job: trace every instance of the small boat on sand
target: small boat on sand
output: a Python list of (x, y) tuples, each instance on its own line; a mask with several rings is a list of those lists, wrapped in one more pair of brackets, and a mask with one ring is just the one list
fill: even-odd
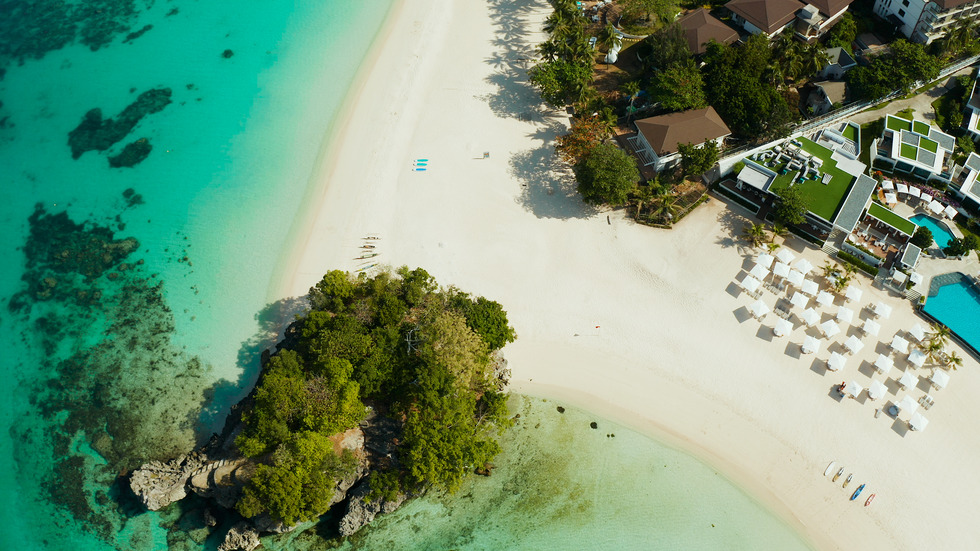
[(861, 484), (854, 492), (849, 500), (853, 501), (859, 496), (865, 487), (865, 484)]
[(378, 256), (378, 253), (371, 253), (369, 254), (365, 254), (359, 257), (355, 258), (355, 260), (362, 260), (372, 258)]
[(844, 468), (842, 466), (837, 473), (835, 475), (832, 480), (834, 482), (836, 482), (844, 472)]
[(846, 488), (848, 486), (851, 481), (853, 477), (853, 473), (851, 473), (845, 480), (842, 486), (844, 488)]
[(830, 475), (831, 472), (833, 472), (833, 469), (836, 465), (836, 461), (832, 461), (827, 467), (824, 473), (825, 477)]
[(872, 493), (868, 498), (865, 503), (865, 507), (869, 506), (875, 498), (876, 494)]

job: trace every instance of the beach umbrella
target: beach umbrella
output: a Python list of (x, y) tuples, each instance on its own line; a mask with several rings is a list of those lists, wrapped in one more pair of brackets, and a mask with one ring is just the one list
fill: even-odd
[(776, 323), (773, 329), (773, 333), (778, 337), (783, 337), (792, 332), (793, 328), (793, 324), (788, 319), (784, 319), (780, 318)]
[(791, 300), (791, 304), (795, 307), (798, 307), (802, 309), (806, 308), (809, 302), (810, 298), (804, 294), (800, 291), (796, 291)]
[(935, 214), (939, 214), (943, 212), (944, 208), (944, 205), (938, 201), (932, 200), (928, 205), (928, 209)]
[(911, 415), (917, 410), (918, 404), (909, 396), (906, 394), (898, 405), (898, 409), (903, 412), (907, 412)]
[(883, 375), (887, 375), (893, 367), (894, 363), (892, 358), (888, 356), (879, 353), (874, 365), (877, 371)]
[(917, 285), (923, 282), (923, 276), (920, 274), (916, 272), (912, 272), (909, 277), (910, 277), (910, 281), (914, 284)]
[(884, 194), (885, 200), (885, 202), (890, 204), (897, 203), (898, 199), (896, 194), (895, 193), (891, 193), (889, 192)]
[(910, 185), (908, 191), (909, 195), (919, 198), (921, 195), (921, 191), (919, 188)]
[(895, 335), (890, 345), (892, 349), (903, 354), (908, 354), (908, 341), (901, 337), (897, 335)]
[(761, 282), (753, 276), (749, 275), (742, 280), (741, 287), (751, 294), (756, 292), (760, 286)]
[(871, 400), (876, 400), (882, 397), (885, 393), (887, 389), (884, 384), (876, 380), (872, 380), (872, 381), (868, 389), (868, 395)]
[(875, 314), (883, 318), (888, 319), (892, 312), (892, 307), (889, 305), (879, 300), (874, 308)]
[(805, 339), (801, 347), (802, 352), (806, 354), (816, 353), (820, 347), (820, 341), (813, 337), (808, 335)]
[(892, 276), (894, 282), (899, 285), (904, 284), (907, 279), (907, 274), (897, 269)]
[(909, 333), (916, 341), (920, 342), (926, 337), (926, 332), (924, 328), (917, 322), (909, 331)]
[(767, 253), (760, 253), (756, 259), (756, 263), (764, 266), (767, 270), (771, 268), (774, 258), (773, 256)]
[(845, 297), (847, 301), (859, 301), (863, 295), (863, 291), (859, 288), (853, 286), (849, 286), (845, 293)]
[(770, 271), (760, 264), (756, 264), (750, 272), (750, 275), (760, 280), (760, 281), (765, 279), (769, 272)]
[(808, 308), (802, 313), (802, 318), (805, 324), (811, 327), (819, 322), (820, 316), (813, 308)]
[(789, 274), (787, 278), (790, 283), (799, 289), (803, 285), (804, 281), (804, 275), (800, 272), (796, 270), (790, 270)]
[(909, 422), (909, 429), (916, 431), (923, 431), (927, 427), (929, 422), (927, 418), (920, 413), (914, 413), (911, 418)]
[(811, 296), (816, 295), (818, 291), (818, 284), (814, 281), (807, 279), (805, 279), (802, 284), (801, 290), (805, 293)]
[(781, 262), (777, 262), (773, 268), (773, 274), (783, 278), (787, 278), (789, 274), (790, 270), (789, 266), (786, 264)]
[(878, 336), (880, 329), (880, 324), (874, 320), (868, 319), (863, 323), (862, 329), (866, 334), (874, 336)]
[(863, 349), (864, 345), (855, 335), (851, 335), (844, 344), (845, 348), (846, 348), (853, 354), (857, 354)]
[(755, 318), (761, 319), (770, 311), (769, 307), (760, 299), (755, 301), (750, 308), (750, 311)]
[(825, 291), (820, 291), (816, 299), (817, 303), (822, 306), (828, 306), (833, 304), (834, 299), (833, 295)]
[(891, 180), (887, 180), (887, 179), (882, 181), (882, 187), (887, 190), (891, 190), (894, 189), (894, 184)]
[(909, 355), (908, 359), (909, 363), (917, 367), (922, 367), (924, 363), (927, 356), (922, 351), (918, 349), (913, 349)]
[(860, 394), (864, 390), (862, 386), (857, 383), (857, 382), (853, 380), (847, 384), (844, 390), (845, 394), (851, 397), (856, 399)]
[(813, 269), (813, 265), (805, 258), (801, 258), (792, 266), (797, 270), (805, 274), (809, 273)]
[(828, 370), (836, 372), (843, 369), (846, 363), (846, 357), (836, 352), (832, 352), (830, 357), (827, 361), (827, 366)]
[(838, 325), (832, 320), (828, 320), (820, 324), (820, 330), (827, 338), (831, 338), (837, 334), (841, 331)]
[(904, 194), (908, 194), (909, 190), (908, 186), (906, 184), (902, 183), (898, 183), (897, 185), (896, 183), (896, 192)]
[(915, 375), (910, 372), (905, 372), (899, 380), (899, 384), (902, 389), (914, 388), (917, 384), (919, 379), (917, 375)]
[(949, 374), (942, 370), (936, 369), (933, 373), (931, 377), (932, 385), (935, 389), (944, 389), (949, 382), (950, 378)]
[(783, 248), (776, 254), (776, 258), (780, 261), (786, 264), (791, 264), (796, 257), (787, 249)]
[(954, 207), (950, 206), (946, 206), (943, 212), (944, 212), (945, 216), (951, 219), (955, 218), (955, 217), (958, 213), (958, 212)]
[(854, 311), (851, 309), (841, 305), (838, 309), (838, 312), (836, 316), (836, 320), (842, 323), (846, 323), (850, 324), (852, 322), (854, 315)]

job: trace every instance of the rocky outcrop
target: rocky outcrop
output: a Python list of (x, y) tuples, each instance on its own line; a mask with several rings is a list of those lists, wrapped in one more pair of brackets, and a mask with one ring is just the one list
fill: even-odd
[(176, 501), (183, 499), (187, 494), (187, 483), (192, 474), (207, 463), (207, 457), (202, 454), (193, 454), (186, 456), (182, 456), (168, 462), (151, 461), (132, 473), (129, 483), (133, 492), (148, 509), (154, 511), (159, 510)]
[(252, 551), (261, 545), (258, 532), (245, 522), (239, 522), (230, 529), (222, 543), (218, 547), (218, 551)]
[(98, 108), (92, 109), (85, 114), (81, 123), (69, 133), (68, 142), (71, 148), (73, 158), (77, 159), (84, 153), (91, 150), (104, 151), (127, 136), (144, 116), (160, 111), (170, 103), (172, 92), (170, 88), (158, 88), (144, 92), (115, 118), (103, 119), (102, 111)]
[(366, 479), (351, 491), (347, 512), (341, 520), (339, 526), (339, 533), (344, 537), (352, 535), (364, 526), (370, 523), (380, 514), (387, 514), (395, 511), (405, 502), (408, 496), (400, 494), (395, 500), (386, 500), (382, 498), (371, 501), (366, 499), (370, 491), (370, 482)]
[(108, 157), (109, 165), (114, 168), (131, 167), (145, 160), (152, 150), (152, 146), (147, 138), (141, 138), (126, 145), (118, 155)]

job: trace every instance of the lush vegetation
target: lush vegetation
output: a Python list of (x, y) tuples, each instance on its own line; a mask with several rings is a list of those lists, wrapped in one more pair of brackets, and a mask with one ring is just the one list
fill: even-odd
[(929, 82), (938, 76), (941, 64), (939, 59), (929, 54), (923, 45), (900, 39), (890, 44), (890, 53), (876, 57), (869, 66), (857, 66), (844, 76), (853, 96), (858, 99), (875, 99), (883, 97), (894, 91), (908, 92), (916, 82)]
[(915, 232), (910, 241), (914, 245), (924, 250), (932, 246), (934, 242), (934, 238), (930, 229), (924, 226), (920, 226)]
[(588, 42), (589, 38), (586, 33), (586, 20), (571, 0), (555, 0), (554, 11), (545, 21), (545, 30), (550, 38), (537, 47), (543, 61), (530, 69), (528, 73), (531, 84), (537, 88), (545, 102), (554, 107), (560, 108), (572, 103), (585, 102), (595, 93), (591, 86), (594, 59), (592, 50)]
[(810, 209), (809, 205), (810, 199), (799, 186), (791, 186), (779, 191), (780, 198), (776, 203), (772, 211), (775, 221), (784, 226), (793, 226), (805, 223), (805, 215)]
[(679, 144), (678, 147), (681, 158), (681, 165), (683, 173), (687, 176), (693, 176), (700, 175), (706, 172), (718, 161), (719, 151), (717, 144), (713, 141), (707, 140), (702, 144)]
[(397, 464), (381, 477), (388, 492), (425, 490), (430, 487), (454, 489), (466, 473), (487, 464), (499, 450), (494, 437), (508, 423), (501, 378), (493, 352), (516, 338), (501, 304), (452, 289), (439, 289), (433, 278), (422, 269), (400, 268), (396, 274), (382, 273), (372, 279), (332, 270), (309, 291), (310, 311), (293, 325), (281, 351), (270, 358), (263, 371), (250, 408), (243, 415), (244, 429), (235, 441), (241, 453), (261, 461), (238, 503), (238, 511), (248, 518), (265, 512), (287, 524), (312, 519), (326, 511), (337, 480), (353, 473), (356, 461), (349, 452), (338, 455), (329, 436), (355, 427), (366, 415), (365, 401), (382, 413), (403, 421)]
[(859, 258), (842, 250), (837, 252), (837, 257), (841, 260), (874, 277), (878, 275), (879, 270), (880, 269), (865, 262)]
[(625, 204), (631, 191), (635, 188), (640, 175), (633, 157), (613, 144), (603, 143), (593, 149), (574, 167), (579, 191), (585, 201), (596, 204), (606, 203), (615, 206)]
[(962, 238), (953, 238), (944, 250), (947, 255), (954, 256), (960, 256), (969, 254), (971, 251), (980, 249), (980, 242), (975, 235), (970, 234)]
[(704, 93), (702, 76), (692, 59), (682, 63), (678, 63), (656, 73), (653, 78), (651, 87), (649, 91), (652, 101), (659, 103), (663, 109), (670, 111), (683, 111), (693, 109), (702, 109), (708, 106)]
[(839, 47), (853, 55), (852, 44), (857, 36), (857, 24), (853, 16), (850, 12), (845, 12), (835, 25), (828, 31), (825, 42), (826, 48)]

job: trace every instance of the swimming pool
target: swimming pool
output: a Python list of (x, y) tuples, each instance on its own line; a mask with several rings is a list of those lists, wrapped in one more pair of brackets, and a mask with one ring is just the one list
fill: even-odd
[(939, 247), (944, 249), (954, 237), (944, 223), (937, 220), (930, 216), (923, 214), (918, 214), (909, 218), (912, 222), (920, 226), (927, 227), (932, 232), (934, 240)]
[(930, 294), (924, 307), (924, 311), (949, 328), (976, 350), (980, 349), (980, 293), (967, 276), (957, 272), (934, 277), (930, 289)]

